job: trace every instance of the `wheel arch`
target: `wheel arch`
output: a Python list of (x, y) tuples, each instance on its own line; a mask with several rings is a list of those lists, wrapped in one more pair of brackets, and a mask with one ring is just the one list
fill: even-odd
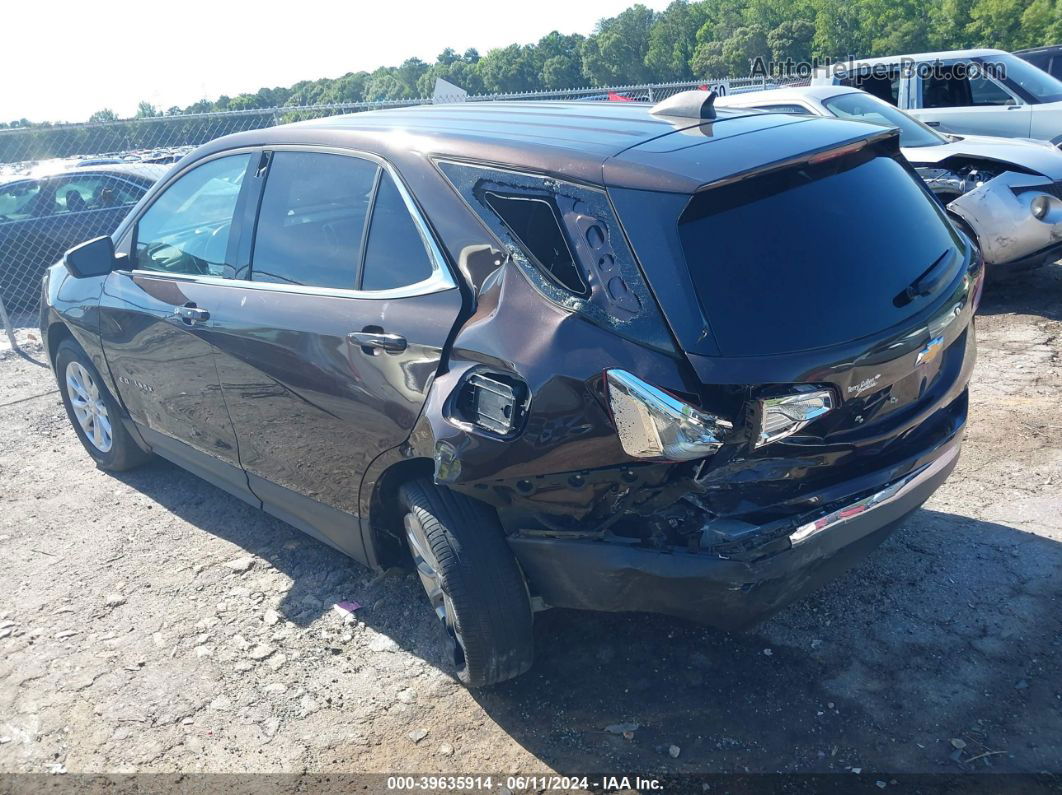
[(401, 537), (402, 517), (398, 502), (398, 489), (401, 484), (420, 477), (432, 479), (434, 475), (434, 461), (425, 457), (404, 457), (398, 449), (384, 454), (373, 462), (363, 482), (361, 492), (361, 526), (367, 565), (375, 569), (384, 569), (402, 561), (407, 553)]
[(132, 438), (135, 444), (145, 453), (151, 453), (151, 448), (143, 438), (136, 424), (131, 418), (120, 394), (112, 378), (110, 370), (100, 347), (96, 357), (85, 343), (83, 337), (89, 333), (82, 330), (82, 334), (75, 334), (69, 325), (59, 318), (53, 318), (44, 330), (45, 334), (45, 342), (49, 363), (58, 380), (61, 376), (56, 369), (56, 359), (59, 347), (65, 340), (70, 340), (82, 349), (96, 368), (104, 388), (108, 390), (117, 405), (119, 412), (118, 418)]
[(48, 360), (52, 367), (53, 371), (55, 370), (55, 362), (59, 346), (64, 339), (75, 339), (68, 327), (62, 322), (58, 320), (54, 320), (47, 326), (46, 336), (46, 340)]

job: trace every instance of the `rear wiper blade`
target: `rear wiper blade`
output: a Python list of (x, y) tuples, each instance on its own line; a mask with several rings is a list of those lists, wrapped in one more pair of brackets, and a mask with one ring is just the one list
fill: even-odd
[(916, 298), (931, 295), (937, 290), (945, 279), (949, 271), (948, 262), (949, 249), (944, 251), (931, 265), (900, 293), (893, 300), (895, 307), (901, 307), (911, 302)]

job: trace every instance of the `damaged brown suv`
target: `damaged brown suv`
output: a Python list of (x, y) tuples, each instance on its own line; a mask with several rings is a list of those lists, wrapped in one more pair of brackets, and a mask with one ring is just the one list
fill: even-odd
[(72, 249), (45, 277), (41, 325), (69, 416), (88, 452), (104, 469), (127, 469), (158, 453), (375, 568), (411, 559), (440, 620), (461, 681), (478, 686), (517, 676), (532, 664), (532, 614), (549, 607), (665, 613), (736, 629), (769, 614), (857, 560), (938, 487), (955, 465), (967, 412), (967, 386), (974, 360), (973, 317), (982, 283), (981, 262), (900, 155), (895, 131), (839, 120), (714, 109), (711, 93), (688, 92), (661, 103), (472, 103), (357, 114), (233, 135), (198, 148), (151, 190), (114, 235)]

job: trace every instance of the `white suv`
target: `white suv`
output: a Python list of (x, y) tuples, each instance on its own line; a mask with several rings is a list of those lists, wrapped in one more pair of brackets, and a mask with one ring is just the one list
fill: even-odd
[(1057, 145), (1062, 143), (1062, 82), (1018, 57), (1000, 50), (973, 49), (895, 56), (837, 63), (817, 70), (811, 85), (844, 85), (862, 89), (897, 106), (932, 127), (951, 132), (1048, 140)]

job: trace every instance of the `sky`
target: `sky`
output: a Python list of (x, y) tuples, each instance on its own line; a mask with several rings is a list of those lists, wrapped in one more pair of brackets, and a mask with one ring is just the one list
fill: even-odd
[[(110, 108), (121, 117), (134, 115), (138, 102), (144, 99), (161, 109), (276, 86), (401, 63), (406, 57), (419, 57), (430, 64), (447, 45), (460, 52), (473, 46), (483, 54), (495, 47), (536, 41), (551, 31), (590, 33), (599, 19), (619, 13), (636, 0), (532, 0), (452, 0), (432, 3), (419, 0), (366, 0), (235, 3), (224, 0), (135, 1), (7, 0), (2, 6), (5, 72), (0, 81), (0, 120), (84, 121), (98, 109)], [(663, 10), (668, 0), (640, 0), (653, 9)]]

